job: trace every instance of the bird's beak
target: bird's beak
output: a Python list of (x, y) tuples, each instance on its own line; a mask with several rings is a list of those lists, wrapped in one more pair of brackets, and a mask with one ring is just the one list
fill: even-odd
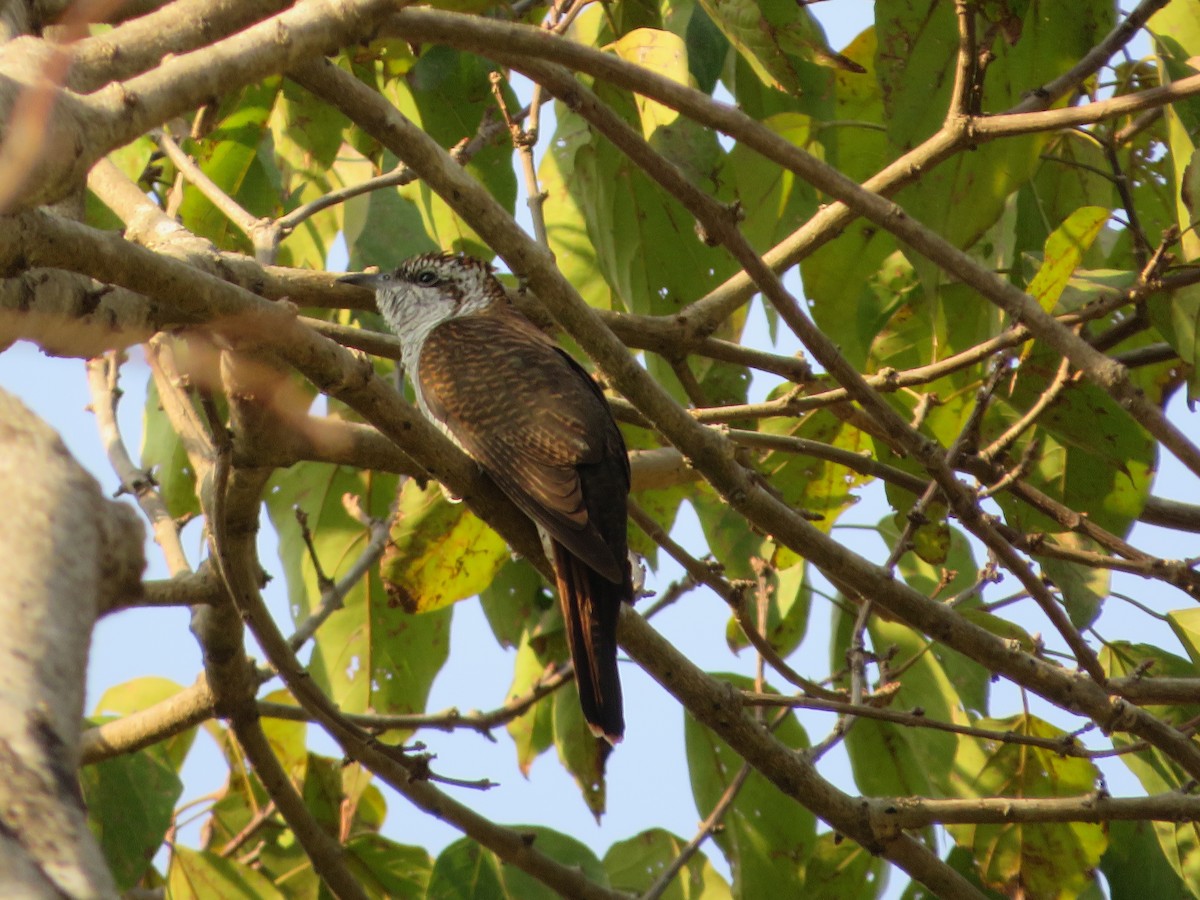
[(365, 288), (369, 290), (375, 290), (378, 284), (381, 273), (352, 273), (336, 279), (340, 283), (344, 283), (354, 285)]

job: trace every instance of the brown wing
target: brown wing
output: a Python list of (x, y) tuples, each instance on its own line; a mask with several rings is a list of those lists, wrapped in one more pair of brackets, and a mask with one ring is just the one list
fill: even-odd
[(602, 394), (588, 374), (518, 313), (504, 310), (448, 320), (432, 330), (423, 346), (415, 375), (427, 406), (518, 506), (546, 529), (550, 535), (597, 572), (616, 584), (628, 583), (628, 567), (625, 557), (625, 500), (629, 487), (628, 461), (623, 441)]

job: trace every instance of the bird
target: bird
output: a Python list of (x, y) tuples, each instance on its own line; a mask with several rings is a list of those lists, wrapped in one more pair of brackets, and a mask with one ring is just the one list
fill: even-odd
[(625, 443), (604, 395), (590, 374), (516, 308), (486, 262), (464, 254), (428, 253), (409, 258), (392, 271), (348, 274), (338, 280), (374, 290), (378, 309), (402, 343), (401, 357), (421, 413), (463, 450), (537, 526), (553, 568), (583, 715), (592, 734), (615, 746), (625, 734), (623, 703), (617, 664), (617, 624), (622, 604), (634, 602), (633, 572), (626, 542), (630, 469)]

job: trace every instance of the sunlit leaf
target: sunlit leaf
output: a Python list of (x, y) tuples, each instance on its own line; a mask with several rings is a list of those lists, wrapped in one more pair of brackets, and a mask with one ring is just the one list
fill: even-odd
[[(1069, 899), (1079, 896), (1093, 879), (1093, 872), (1109, 842), (1101, 825), (1082, 822), (1057, 823), (1013, 823), (949, 826), (949, 830), (959, 844), (972, 849), (978, 860), (984, 882), (1003, 891), (1021, 885), (1032, 896)], [(990, 746), (988, 757), (971, 784), (972, 796), (1023, 799), (1084, 796), (1095, 791), (1099, 772), (1090, 760), (1063, 756), (1049, 749), (1020, 744), (996, 742)], [(1066, 733), (1033, 716), (1019, 715), (1001, 721), (981, 720), (978, 727), (1047, 739), (1063, 739)]]
[[(217, 187), (253, 216), (263, 217), (276, 215), (281, 205), (280, 186), (274, 179), (278, 177), (277, 169), (259, 157), (260, 144), (268, 133), (267, 124), (283, 79), (273, 78), (259, 84), (248, 86), (236, 96), (225, 98), (221, 111), (229, 110), (214, 131), (187, 147), (204, 173)], [(179, 212), (183, 222), (192, 232), (211, 239), (218, 247), (251, 250), (251, 243), (199, 189), (188, 184)]]
[[(450, 609), (413, 615), (386, 594), (377, 573), (373, 571), (345, 595), (342, 608), (333, 613), (317, 633), (310, 671), (345, 711), (408, 712), (423, 711), (429, 687), (448, 654)], [(305, 513), (319, 563), (326, 576), (335, 580), (365, 551), (369, 531), (345, 509), (343, 497), (355, 497), (369, 516), (386, 517), (396, 491), (396, 477), (320, 464), (301, 464), (275, 476), (266, 502), (280, 540), (280, 552), (287, 578), (291, 605), (298, 622), (312, 613), (321, 599), (313, 561), (294, 513), (297, 508)]]
[[(687, 842), (665, 830), (654, 828), (613, 844), (606, 853), (603, 863), (613, 889), (641, 894), (656, 882), (670, 863), (679, 856)], [(666, 900), (732, 900), (730, 888), (703, 853), (695, 853), (675, 876), (670, 885), (660, 896)]]
[(409, 612), (422, 613), (434, 611), (476, 594), (488, 586), (510, 556), (505, 542), (463, 504), (448, 501), (437, 483), (422, 488), (410, 479), (401, 488), (399, 506), (380, 571), (390, 601), (397, 602)]
[[(619, 57), (682, 84), (687, 84), (689, 72), (686, 46), (680, 38), (670, 32), (646, 28), (630, 31), (610, 47)], [(658, 128), (669, 125), (679, 119), (678, 111), (639, 95), (634, 98), (641, 122), (643, 138), (650, 141)]]
[[(510, 701), (525, 696), (543, 681), (554, 663), (566, 658), (566, 639), (561, 626), (561, 617), (549, 610), (540, 617), (538, 625), (526, 628), (522, 633), (515, 660), (513, 681), (506, 699)], [(554, 703), (543, 700), (508, 722), (507, 729), (516, 744), (518, 766), (527, 776), (534, 760), (554, 744)], [(577, 699), (577, 692), (572, 683), (559, 688)], [(542, 623), (554, 623), (547, 627)]]
[(285, 895), (278, 891), (270, 880), (248, 865), (205, 851), (195, 851), (177, 845), (174, 850), (168, 876), (167, 891), (174, 900), (208, 900), (215, 897), (253, 897), (265, 900), (283, 899)]
[(1048, 312), (1052, 311), (1057, 303), (1071, 276), (1080, 265), (1085, 253), (1094, 241), (1111, 214), (1109, 210), (1094, 206), (1087, 206), (1076, 210), (1047, 238), (1042, 264), (1037, 274), (1025, 289)]
[[(177, 694), (186, 689), (168, 679), (152, 676), (144, 676), (108, 688), (96, 703), (93, 714), (95, 718), (127, 715), (144, 710)], [(192, 746), (196, 732), (194, 728), (161, 740), (155, 746), (164, 750), (166, 761), (177, 771), (181, 768)]]
[[(1187, 167), (1191, 162), (1197, 146), (1197, 128), (1200, 124), (1200, 102), (1191, 97), (1169, 105), (1164, 112), (1167, 124), (1168, 156), (1173, 168), (1177, 222), (1181, 230), (1181, 245), (1185, 259), (1193, 261), (1200, 258), (1200, 238), (1192, 227), (1194, 220), (1189, 205), (1185, 190), (1189, 183)], [(1195, 58), (1200, 57), (1200, 4), (1193, 0), (1183, 0), (1158, 11), (1149, 21), (1148, 28), (1155, 38), (1155, 46), (1162, 67), (1164, 82), (1169, 83), (1196, 74)]]

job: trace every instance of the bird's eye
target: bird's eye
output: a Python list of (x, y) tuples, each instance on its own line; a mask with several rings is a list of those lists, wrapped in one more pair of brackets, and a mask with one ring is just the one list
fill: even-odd
[(432, 286), (437, 284), (439, 280), (437, 273), (431, 269), (425, 269), (418, 272), (415, 276), (415, 280), (417, 284), (425, 286)]

